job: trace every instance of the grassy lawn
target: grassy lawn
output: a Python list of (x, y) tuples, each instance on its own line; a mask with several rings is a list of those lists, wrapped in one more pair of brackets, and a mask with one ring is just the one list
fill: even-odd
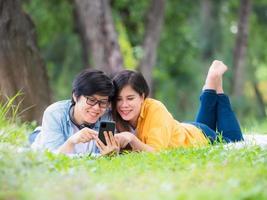
[(257, 146), (248, 146), (238, 149), (226, 148), (222, 145), (210, 146), (194, 149), (179, 149), (154, 153), (130, 153), (112, 157), (93, 158), (89, 156), (69, 157), (62, 155), (57, 155), (47, 152), (34, 152), (30, 150), (27, 141), (28, 125), (23, 124), (17, 125), (13, 122), (8, 122), (0, 116), (0, 199), (36, 199), (40, 200), (55, 199), (149, 199), (239, 199), (267, 199), (267, 151)]
[(88, 156), (71, 158), (63, 155), (54, 155), (47, 152), (41, 153), (33, 152), (26, 148), (22, 149), (7, 143), (2, 143), (0, 149), (0, 199), (87, 199), (91, 198), (102, 199), (258, 199), (267, 199), (267, 151), (255, 146), (251, 146), (239, 149), (226, 149), (221, 145), (195, 149), (180, 149), (158, 153), (130, 153), (109, 158), (105, 157), (96, 159)]

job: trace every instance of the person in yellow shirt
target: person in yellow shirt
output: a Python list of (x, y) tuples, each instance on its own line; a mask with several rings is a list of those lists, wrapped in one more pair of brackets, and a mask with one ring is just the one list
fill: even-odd
[(116, 122), (118, 133), (114, 136), (122, 149), (129, 145), (133, 151), (156, 151), (166, 149), (207, 145), (209, 142), (213, 143), (219, 140), (219, 134), (224, 142), (234, 142), (243, 140), (242, 133), (237, 118), (232, 110), (228, 96), (224, 94), (222, 83), (222, 77), (227, 68), (223, 62), (214, 60), (209, 69), (200, 99), (200, 107), (195, 122), (186, 123), (182, 123), (174, 119), (170, 112), (166, 108), (162, 102), (148, 97), (149, 93), (149, 88), (146, 81), (141, 73), (129, 70), (124, 70), (120, 72), (112, 79), (115, 87), (115, 96), (112, 105), (113, 117)]

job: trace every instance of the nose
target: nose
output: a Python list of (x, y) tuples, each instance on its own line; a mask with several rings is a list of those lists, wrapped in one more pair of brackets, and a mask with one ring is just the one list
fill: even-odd
[(96, 110), (97, 110), (101, 109), (98, 101), (94, 106), (91, 107)]
[(123, 107), (127, 107), (128, 105), (128, 101), (126, 100), (121, 100), (121, 102), (120, 106)]

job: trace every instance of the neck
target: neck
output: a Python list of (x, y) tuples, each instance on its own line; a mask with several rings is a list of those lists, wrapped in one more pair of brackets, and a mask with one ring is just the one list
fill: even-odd
[(140, 116), (142, 108), (142, 106), (140, 110), (139, 109), (139, 114), (134, 118), (133, 119), (128, 121), (129, 123), (132, 127), (132, 128), (136, 129), (136, 128), (138, 124), (138, 120)]
[(80, 125), (83, 123), (81, 119), (78, 118), (80, 117), (76, 114), (78, 113), (75, 108), (76, 108), (74, 104), (74, 107), (73, 105), (70, 112), (72, 120), (77, 124)]
[(85, 123), (81, 120), (79, 120), (79, 117), (77, 120), (77, 115), (76, 113), (76, 118), (75, 115), (76, 112), (77, 114), (77, 111), (75, 112), (75, 106), (72, 106), (70, 109), (70, 118), (72, 122), (75, 126), (79, 128), (79, 130), (83, 129), (85, 127), (92, 129), (94, 126), (94, 124)]
[(132, 128), (136, 129), (137, 125), (137, 121), (139, 120), (136, 119), (132, 119), (134, 120), (130, 120), (129, 123)]

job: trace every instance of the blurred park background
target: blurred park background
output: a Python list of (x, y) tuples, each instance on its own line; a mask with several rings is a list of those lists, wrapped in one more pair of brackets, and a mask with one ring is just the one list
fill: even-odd
[(44, 109), (51, 103), (58, 100), (70, 98), (72, 81), (75, 75), (84, 68), (94, 68), (104, 70), (107, 74), (112, 74), (121, 69), (125, 68), (139, 70), (144, 74), (152, 89), (151, 96), (164, 102), (173, 115), (180, 121), (193, 120), (197, 110), (199, 96), (208, 67), (214, 59), (221, 60), (230, 67), (224, 81), (225, 91), (232, 96), (233, 107), (242, 123), (248, 125), (255, 122), (266, 121), (267, 87), (267, 0), (196, 0), (192, 1), (182, 0), (73, 0), (0, 0), (0, 78), (1, 100), (5, 101), (7, 97), (11, 97), (20, 92), (21, 94), (16, 103), (20, 105), (20, 115), (23, 120), (40, 122)]

